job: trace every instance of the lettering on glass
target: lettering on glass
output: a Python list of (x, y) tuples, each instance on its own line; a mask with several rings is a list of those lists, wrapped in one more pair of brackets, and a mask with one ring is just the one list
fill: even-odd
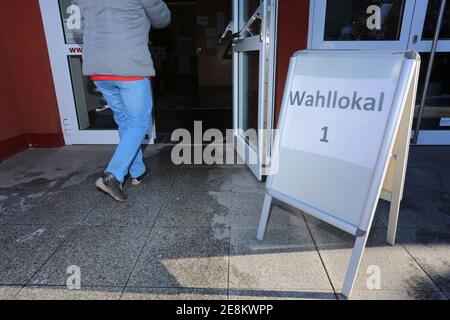
[(367, 10), (367, 14), (371, 14), (367, 20), (367, 28), (370, 30), (381, 30), (381, 8), (377, 5), (370, 5)]
[(67, 9), (67, 13), (69, 16), (66, 22), (66, 26), (68, 30), (80, 30), (81, 28), (81, 10), (79, 6), (75, 5), (69, 5)]

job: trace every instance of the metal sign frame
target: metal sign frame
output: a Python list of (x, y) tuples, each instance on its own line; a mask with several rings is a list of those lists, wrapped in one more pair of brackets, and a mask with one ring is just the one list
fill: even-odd
[(292, 58), (289, 69), (277, 134), (273, 151), (274, 166), (278, 166), (281, 139), (287, 112), (289, 92), (294, 79), (297, 60), (302, 56), (312, 54), (325, 56), (330, 53), (335, 54), (356, 54), (360, 55), (377, 54), (402, 54), (404, 58), (393, 101), (379, 154), (367, 197), (365, 201), (365, 206), (358, 227), (335, 218), (326, 212), (302, 202), (274, 189), (273, 184), (276, 174), (268, 177), (267, 188), (257, 237), (260, 242), (264, 239), (272, 204), (273, 197), (280, 200), (304, 212), (356, 236), (355, 246), (344, 283), (342, 294), (348, 298), (351, 295), (377, 206), (378, 201), (381, 197), (391, 202), (387, 242), (392, 245), (395, 243), (395, 237), (400, 206), (402, 200), (411, 133), (420, 67), (420, 57), (416, 52), (391, 53), (343, 51), (306, 50), (297, 52)]

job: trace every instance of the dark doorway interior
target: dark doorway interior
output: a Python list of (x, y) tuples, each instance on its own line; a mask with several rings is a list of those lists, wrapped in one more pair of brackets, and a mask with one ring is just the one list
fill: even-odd
[(231, 44), (230, 40), (220, 43), (219, 39), (231, 18), (231, 0), (198, 0), (196, 1), (166, 1), (172, 12), (172, 23), (170, 27), (160, 30), (153, 30), (150, 37), (152, 54), (157, 72), (157, 76), (153, 82), (155, 105), (156, 128), (158, 135), (158, 142), (169, 142), (171, 133), (176, 129), (183, 128), (192, 131), (194, 126), (194, 121), (202, 121), (204, 130), (215, 128), (223, 131), (232, 127), (232, 65)]

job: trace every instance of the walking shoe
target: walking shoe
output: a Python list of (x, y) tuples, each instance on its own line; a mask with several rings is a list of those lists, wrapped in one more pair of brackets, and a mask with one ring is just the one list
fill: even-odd
[(110, 174), (111, 173), (106, 173), (96, 181), (96, 186), (102, 191), (106, 193), (114, 199), (120, 202), (123, 202), (127, 200), (127, 196), (125, 194), (122, 189), (122, 183), (115, 178), (114, 175)]
[(144, 179), (150, 175), (150, 172), (147, 170), (144, 174), (137, 178), (133, 178), (131, 182), (131, 183), (133, 186), (137, 186), (141, 185)]

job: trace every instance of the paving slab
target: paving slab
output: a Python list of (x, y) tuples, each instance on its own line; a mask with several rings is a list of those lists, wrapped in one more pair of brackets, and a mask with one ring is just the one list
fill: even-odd
[[(374, 274), (376, 267), (381, 277), (381, 289), (387, 290), (440, 291), (437, 287), (420, 267), (406, 252), (402, 247), (381, 247), (377, 248), (369, 247), (365, 251), (356, 282), (355, 289), (368, 289), (371, 278)], [(351, 249), (336, 249), (326, 250), (319, 250), (332, 280), (334, 286), (337, 290), (341, 290), (351, 254)]]
[[(405, 186), (404, 196), (403, 200), (407, 202), (415, 200), (419, 202), (424, 200), (430, 202), (440, 202), (445, 201), (448, 196), (448, 190), (445, 189), (450, 183), (446, 178), (448, 178), (448, 169), (445, 171), (437, 169), (434, 170), (423, 168), (420, 176), (416, 178), (408, 180)], [(427, 180), (421, 175), (425, 175), (434, 176), (427, 183), (423, 182)]]
[(50, 286), (65, 286), (68, 278), (67, 270), (71, 266), (79, 266), (81, 274), (81, 286), (125, 286), (126, 282), (150, 232), (150, 228), (136, 227), (79, 226), (75, 231), (67, 240), (64, 244), (39, 271), (30, 282), (29, 285)]
[(20, 286), (0, 286), (0, 300), (12, 300), (17, 293), (21, 290), (22, 287)]
[(257, 222), (258, 211), (261, 211), (262, 205), (264, 199), (263, 194), (230, 192), (220, 192), (212, 193), (210, 193), (218, 203), (229, 209), (229, 224), (231, 228), (247, 226), (248, 227), (255, 226)]
[(83, 150), (73, 150), (68, 147), (55, 150), (30, 150), (18, 157), (14, 157), (0, 165), (0, 169), (2, 173), (2, 179), (0, 183), (0, 187), (9, 187), (34, 188), (38, 185), (45, 183), (51, 184), (51, 182), (61, 179), (66, 179), (68, 175), (78, 172), (91, 172), (97, 170), (102, 164), (99, 160), (100, 156), (105, 157), (110, 156), (101, 151)]
[(34, 204), (48, 192), (48, 190), (42, 189), (40, 190), (32, 189), (0, 188), (0, 224), (5, 224), (9, 221), (14, 221), (14, 216), (20, 213), (31, 209)]
[(214, 289), (192, 288), (139, 288), (127, 287), (122, 295), (121, 300), (227, 300), (227, 289)]
[(420, 167), (424, 168), (431, 167), (448, 167), (448, 160), (450, 156), (450, 148), (447, 146), (411, 146), (411, 151), (410, 153), (408, 167)]
[[(254, 193), (220, 192), (171, 192), (163, 209), (157, 221), (156, 225), (161, 226), (181, 226), (194, 227), (198, 226), (207, 227), (225, 227), (229, 226), (233, 227), (257, 227), (259, 223), (264, 198), (264, 194)], [(290, 226), (301, 225), (305, 222), (301, 211), (285, 205), (278, 203), (273, 206), (272, 213), (270, 218), (269, 227), (276, 226)]]
[(60, 286), (47, 286), (43, 287), (35, 286), (26, 286), (15, 296), (14, 300), (30, 300), (45, 301), (54, 300), (59, 301), (68, 300), (72, 301), (76, 300), (80, 300), (84, 301), (89, 300), (119, 300), (122, 293), (122, 287), (86, 287), (79, 290), (70, 290), (66, 287)]
[(190, 192), (194, 191), (219, 192), (261, 193), (264, 193), (265, 189), (265, 184), (257, 181), (250, 170), (245, 166), (213, 166), (209, 167), (186, 167), (182, 169), (173, 187), (173, 191), (179, 191)]
[(31, 278), (72, 232), (73, 228), (67, 227), (41, 226), (0, 226), (0, 285), (23, 285)]
[(173, 162), (171, 157), (172, 153), (172, 146), (162, 145), (154, 145), (152, 146), (146, 146), (144, 149), (144, 158), (145, 162), (153, 171), (157, 171), (167, 169), (171, 167), (176, 167)]
[(148, 166), (151, 170), (150, 176), (146, 177), (142, 184), (137, 188), (131, 185), (129, 178), (124, 186), (124, 190), (128, 196), (133, 196), (133, 194), (163, 193), (168, 193), (171, 189), (174, 182), (179, 172), (180, 168), (173, 166), (165, 166), (159, 169), (154, 167)]
[(244, 300), (254, 300), (258, 301), (269, 300), (337, 300), (336, 294), (332, 290), (328, 291), (302, 291), (288, 290), (284, 289), (282, 290), (230, 290), (229, 295), (229, 300), (235, 301)]
[[(406, 182), (404, 197), (401, 205), (399, 217), (399, 227), (418, 228), (428, 227), (431, 228), (435, 226), (444, 225), (450, 226), (450, 174), (447, 179), (442, 179), (442, 172), (435, 168), (429, 169), (425, 168), (409, 169), (410, 175)], [(387, 226), (389, 210), (386, 205), (382, 205), (377, 212), (379, 216)], [(412, 177), (413, 174), (416, 176)]]
[(307, 228), (303, 227), (279, 228), (270, 228), (267, 233), (265, 241), (259, 242), (256, 238), (256, 228), (248, 229), (232, 229), (230, 265), (230, 289), (237, 289), (282, 290), (287, 289), (303, 291), (333, 290)]
[[(156, 222), (156, 226), (189, 227), (229, 227), (230, 206), (225, 205), (233, 200), (230, 200), (237, 194), (229, 193), (203, 192), (171, 192), (166, 201)], [(221, 202), (217, 199), (226, 199)]]
[[(227, 144), (222, 140), (215, 140), (212, 144), (206, 145), (191, 145), (183, 144), (182, 147), (183, 154), (181, 154), (181, 149), (171, 146), (171, 154), (173, 157), (171, 159), (173, 163), (178, 163), (183, 162), (183, 166), (195, 168), (210, 167), (220, 167), (243, 166), (245, 163), (238, 155), (232, 144)], [(203, 156), (201, 160), (195, 159), (195, 154), (200, 150)], [(189, 157), (180, 160), (180, 156), (186, 156), (190, 152)], [(213, 158), (206, 159), (204, 155), (212, 156)]]
[[(349, 248), (353, 248), (356, 240), (355, 237), (337, 228), (314, 217), (305, 214), (305, 220), (307, 223), (313, 238), (319, 248), (334, 249)], [(383, 224), (380, 223), (378, 226), (373, 226), (370, 232), (367, 246), (385, 246), (387, 231)]]
[(39, 168), (39, 164), (43, 161), (47, 160), (51, 156), (60, 151), (60, 149), (29, 149), (1, 162), (0, 163), (0, 175), (4, 178), (0, 182), (0, 187), (12, 187), (17, 185), (18, 181), (22, 181), (24, 178), (28, 180), (32, 178), (29, 174), (31, 172), (42, 172)]
[(439, 179), (441, 191), (443, 193), (448, 197), (450, 193), (450, 170), (448, 170), (448, 165), (440, 170), (440, 181)]
[[(380, 199), (378, 203), (373, 222), (372, 223), (372, 228), (385, 228), (387, 232), (387, 230), (389, 218), (390, 206), (391, 206), (390, 202)], [(402, 213), (400, 210), (400, 215), (401, 217)]]
[[(245, 226), (250, 228), (258, 226), (265, 197), (264, 194), (254, 193), (249, 193), (245, 194), (239, 193), (235, 193), (231, 203), (231, 212), (230, 223), (231, 227), (240, 227)], [(304, 225), (304, 218), (301, 211), (277, 201), (274, 201), (268, 225), (269, 228), (280, 226), (287, 227), (291, 226)]]
[(157, 227), (152, 230), (150, 238), (136, 266), (128, 283), (130, 287), (175, 288), (188, 288), (227, 289), (229, 244), (229, 229), (225, 228), (161, 228)]
[(432, 230), (425, 228), (416, 228), (412, 229), (408, 228), (400, 228), (398, 231), (398, 243), (404, 246), (407, 251), (434, 282), (441, 291), (450, 291), (450, 251), (448, 247), (450, 243), (450, 230), (443, 225)]
[(68, 226), (79, 224), (97, 205), (105, 195), (96, 189), (94, 184), (95, 176), (91, 176), (89, 179), (77, 185), (69, 187), (56, 187), (42, 197), (27, 210), (23, 210), (12, 215), (8, 215), (3, 218), (3, 223), (14, 224), (33, 224), (64, 225)]
[[(387, 217), (389, 214), (389, 202), (382, 200), (380, 200), (377, 209), (375, 216), (372, 223), (372, 228), (385, 229), (385, 238), (387, 234), (387, 220), (385, 223), (383, 218), (382, 220), (380, 216), (386, 213)], [(304, 216), (309, 225), (314, 226), (328, 230), (332, 233), (336, 228), (329, 224), (312, 216), (305, 213)]]
[[(442, 201), (438, 201), (416, 198), (417, 199), (404, 200), (401, 205), (399, 216), (398, 227), (411, 228), (424, 228), (422, 227), (432, 228), (437, 225), (450, 225), (450, 216), (443, 212), (442, 207), (445, 206)], [(379, 216), (387, 226), (388, 222), (389, 216), (387, 211), (382, 211)]]
[[(446, 300), (445, 295), (440, 292), (436, 291), (405, 290), (354, 290), (349, 300)], [(340, 300), (344, 300), (346, 298), (339, 294), (338, 296)]]
[(83, 225), (112, 226), (153, 226), (166, 198), (166, 194), (162, 192), (146, 192), (143, 186), (133, 187), (128, 188), (134, 188), (133, 192), (127, 192), (128, 197), (128, 201), (121, 203), (115, 201), (109, 197), (104, 197), (100, 203), (89, 214), (82, 222)]
[(416, 191), (429, 189), (428, 190), (442, 191), (440, 189), (440, 171), (438, 166), (430, 167), (430, 164), (427, 164), (420, 167), (408, 166), (406, 174), (405, 187), (405, 195), (407, 199), (411, 196), (417, 196)]
[[(381, 228), (372, 228), (359, 271), (355, 285), (355, 290), (367, 290), (374, 274), (380, 274), (380, 289), (385, 290), (410, 291), (440, 291), (427, 275), (402, 246), (390, 246), (385, 243), (385, 229)], [(343, 282), (350, 259), (355, 240), (352, 236), (336, 228), (327, 225), (322, 227), (314, 226), (310, 226), (310, 230), (319, 250), (334, 286), (339, 292), (342, 288)]]

